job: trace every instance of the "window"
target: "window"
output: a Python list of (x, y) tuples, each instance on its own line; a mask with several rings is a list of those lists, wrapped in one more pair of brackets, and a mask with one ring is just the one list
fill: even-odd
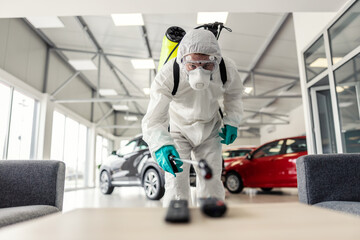
[(113, 142), (110, 140), (106, 138), (99, 135), (97, 135), (96, 140), (96, 164), (98, 168), (99, 168), (102, 163), (113, 151)]
[(360, 45), (360, 33), (359, 29), (360, 23), (360, 14), (359, 16), (360, 8), (360, 2), (358, 1), (330, 27), (329, 32), (330, 43), (332, 55), (333, 64), (340, 60), (351, 51), (356, 48)]
[(234, 150), (224, 151), (222, 155), (224, 159), (229, 158), (239, 157), (244, 156), (248, 153), (252, 151), (253, 150), (247, 149), (249, 150), (245, 149), (240, 149), (242, 150)]
[(306, 139), (287, 139), (286, 142), (286, 153), (295, 153), (300, 152), (307, 151)]
[(322, 72), (327, 69), (327, 60), (325, 52), (324, 41), (324, 39), (323, 34), (304, 54), (306, 72), (307, 82), (308, 82), (314, 78)]
[(0, 113), (1, 111), (0, 118), (0, 159), (6, 159), (6, 153), (5, 149), (6, 147), (5, 145), (7, 140), (8, 130), (9, 112), (11, 100), (11, 91), (10, 87), (7, 86), (0, 83), (0, 102), (1, 100), (0, 109)]
[(137, 144), (137, 140), (134, 140), (130, 142), (123, 147), (118, 150), (117, 153), (119, 156), (123, 156), (133, 152), (135, 148), (135, 147)]
[(148, 149), (148, 146), (146, 142), (142, 139), (140, 139), (138, 144), (138, 148), (139, 150)]
[(87, 183), (85, 181), (86, 168), (87, 164), (86, 159), (87, 147), (87, 127), (70, 118), (65, 116), (57, 111), (54, 111), (53, 118), (53, 122), (51, 154), (51, 159), (61, 160), (66, 163), (65, 184), (65, 189), (74, 188), (78, 188), (87, 186)]
[(254, 153), (253, 158), (257, 158), (271, 156), (280, 154), (282, 146), (284, 141), (282, 140), (278, 141), (272, 142), (263, 146)]
[(36, 137), (38, 118), (38, 102), (35, 100), (17, 91), (10, 87), (0, 84), (0, 96), (1, 104), (0, 108), (1, 112), (0, 123), (0, 154), (1, 152), (0, 158), (5, 159), (34, 159), (36, 156), (35, 152), (36, 146)]
[(336, 83), (336, 90), (338, 102), (340, 123), (342, 139), (343, 149), (344, 153), (356, 153), (360, 152), (360, 71), (359, 73), (360, 65), (360, 54), (359, 54), (336, 70), (334, 74)]

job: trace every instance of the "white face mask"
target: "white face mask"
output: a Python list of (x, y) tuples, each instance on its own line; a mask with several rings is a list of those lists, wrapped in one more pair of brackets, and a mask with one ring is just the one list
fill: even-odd
[(188, 72), (188, 78), (190, 86), (195, 90), (203, 90), (209, 87), (211, 76), (211, 71), (206, 70), (200, 67)]

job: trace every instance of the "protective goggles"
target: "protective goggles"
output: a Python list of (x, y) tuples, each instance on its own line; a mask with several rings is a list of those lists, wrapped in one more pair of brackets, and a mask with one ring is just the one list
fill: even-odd
[(185, 70), (189, 72), (190, 71), (194, 70), (200, 67), (206, 70), (213, 72), (216, 70), (217, 66), (216, 58), (213, 56), (209, 56), (205, 55), (198, 57), (196, 57), (196, 60), (189, 55), (184, 57), (182, 63), (184, 64)]

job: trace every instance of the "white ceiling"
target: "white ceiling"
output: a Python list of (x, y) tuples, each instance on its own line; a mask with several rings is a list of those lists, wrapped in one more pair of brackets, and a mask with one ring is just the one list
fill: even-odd
[[(12, 0), (0, 5), (0, 17), (50, 16), (55, 15), (59, 16), (66, 27), (59, 29), (40, 29), (57, 47), (90, 51), (97, 51), (95, 46), (75, 16), (81, 16), (105, 53), (124, 55), (140, 58), (145, 58), (149, 57), (142, 30), (140, 26), (122, 27), (115, 26), (110, 16), (111, 13), (142, 12), (152, 55), (155, 60), (159, 60), (163, 36), (169, 26), (180, 26), (186, 31), (196, 27), (196, 11), (230, 11), (227, 21), (226, 26), (232, 29), (231, 33), (224, 30), (221, 35), (219, 41), (223, 55), (232, 58), (240, 70), (249, 71), (286, 12), (306, 11), (311, 12), (338, 11), (348, 0), (299, 0), (295, 1), (283, 0), (255, 0), (251, 1), (241, 0), (224, 0), (219, 3), (213, 4), (209, 1), (191, 1), (187, 0), (171, 4), (167, 1), (158, 1), (140, 0), (136, 1), (102, 0), (53, 1), (41, 0), (26, 1)], [(261, 57), (254, 70), (255, 72), (270, 73), (299, 77), (293, 21), (291, 13), (285, 23)], [(113, 88), (120, 94), (125, 94), (127, 90), (132, 96), (143, 96), (142, 88), (149, 87), (150, 81), (155, 76), (147, 70), (134, 70), (130, 62), (130, 58), (112, 57), (107, 57), (125, 76), (117, 72), (126, 88), (126, 91), (102, 58), (101, 64), (100, 83), (100, 88)], [(279, 87), (268, 95), (300, 95), (300, 86), (298, 80), (259, 75), (255, 75), (255, 83), (256, 94), (260, 94)], [(271, 107), (271, 113), (286, 114), (301, 104), (301, 98), (262, 98), (260, 99), (244, 99), (244, 108), (253, 111), (259, 111), (265, 107)], [(77, 53), (64, 51), (65, 56), (70, 59), (93, 59), (94, 63), (98, 65), (98, 57), (94, 54)], [(98, 79), (98, 71), (82, 71), (95, 87)], [(260, 115), (252, 112), (245, 112), (244, 125), (250, 125), (245, 121), (249, 118), (260, 118)], [(142, 113), (146, 111), (148, 101), (138, 102)], [(124, 134), (129, 136), (139, 133), (141, 129), (130, 129)], [(284, 88), (278, 88), (288, 83), (295, 83), (288, 91)], [(136, 112), (140, 109), (129, 103), (130, 111)], [(264, 122), (274, 121), (274, 118), (263, 117)], [(248, 80), (244, 84), (252, 87), (252, 82)], [(249, 74), (240, 73), (243, 79)]]
[(163, 0), (137, 0), (133, 1), (123, 0), (63, 0), (59, 1), (39, 0), (26, 1), (22, 0), (1, 0), (0, 17), (16, 17), (39, 16), (66, 16), (109, 15), (113, 13), (134, 13), (134, 12), (163, 14), (168, 13), (184, 13), (204, 11), (216, 12), (220, 11), (243, 12), (337, 12), (348, 0), (253, 0), (241, 0), (203, 1), (184, 0), (176, 2), (171, 2)]
[[(249, 70), (269, 39), (273, 34), (274, 30), (285, 14), (281, 13), (230, 13), (226, 25), (231, 28), (232, 32), (223, 30), (219, 40), (223, 55), (232, 58), (240, 70)], [(115, 26), (110, 16), (83, 16), (84, 21), (105, 53), (124, 55), (147, 59), (149, 55), (143, 35), (142, 28), (138, 26), (124, 27)], [(260, 59), (254, 70), (255, 72), (270, 73), (289, 76), (299, 77), (292, 15), (290, 14), (286, 21)], [(150, 70), (134, 70), (129, 58), (110, 56), (108, 58), (125, 76), (117, 71), (126, 89), (125, 90), (104, 60), (101, 61), (100, 82), (100, 88), (113, 88), (120, 94), (125, 95), (127, 90), (132, 96), (143, 96), (142, 89), (150, 85)], [(196, 13), (188, 13), (184, 14), (143, 14), (146, 30), (154, 60), (159, 60), (163, 36), (168, 27), (176, 25), (181, 27), (186, 31), (196, 27)], [(42, 29), (41, 31), (59, 48), (76, 49), (96, 52), (96, 48), (76, 17), (60, 17), (66, 28), (54, 29)], [(268, 95), (278, 95), (284, 92), (288, 95), (300, 95), (300, 88), (298, 80), (259, 75), (255, 74), (255, 86), (256, 94), (261, 94), (279, 87)], [(244, 99), (244, 108), (259, 112), (261, 108), (271, 106), (273, 113), (286, 114), (301, 104), (301, 98), (285, 99), (265, 98), (261, 99)], [(89, 54), (64, 51), (65, 56), (70, 59), (93, 59), (94, 63), (98, 66), (98, 58), (95, 53)], [(95, 87), (98, 80), (98, 71), (82, 71)], [(251, 117), (260, 117), (260, 115), (245, 111), (245, 119)], [(144, 113), (149, 101), (142, 101), (140, 111)], [(281, 87), (290, 83), (295, 83), (289, 91)], [(137, 112), (136, 106), (129, 104), (131, 112)], [(248, 80), (244, 84), (249, 87), (253, 86), (252, 81)], [(243, 80), (249, 74), (241, 73)], [(151, 73), (151, 81), (155, 75)]]

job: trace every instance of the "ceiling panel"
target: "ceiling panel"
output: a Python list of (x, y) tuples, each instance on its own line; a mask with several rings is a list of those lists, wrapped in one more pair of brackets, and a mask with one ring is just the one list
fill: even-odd
[[(108, 56), (109, 61), (116, 66), (115, 71), (125, 87), (131, 96), (145, 96), (142, 89), (149, 87), (154, 78), (153, 70), (135, 70), (130, 62), (131, 58), (148, 58), (148, 53), (142, 27), (138, 26), (125, 27), (121, 26), (115, 26), (110, 16), (83, 16), (84, 21), (105, 53), (127, 55), (122, 57)], [(232, 59), (240, 70), (249, 70), (259, 52), (272, 34), (275, 27), (284, 13), (230, 13), (226, 26), (232, 29), (232, 33), (225, 30), (221, 33), (219, 42), (223, 55)], [(284, 74), (298, 77), (298, 69), (295, 40), (292, 17), (290, 16), (276, 36), (256, 67), (254, 71), (269, 73)], [(177, 13), (175, 14), (143, 14), (146, 31), (153, 57), (157, 61), (159, 59), (163, 38), (166, 31), (170, 26), (180, 26), (187, 32), (196, 26), (196, 13)], [(41, 30), (59, 47), (96, 51), (95, 47), (81, 26), (76, 17), (61, 17), (65, 25), (64, 29), (47, 29)], [(284, 98), (261, 98), (257, 99), (244, 99), (244, 109), (259, 111), (264, 107), (273, 107), (277, 113), (282, 113), (286, 114), (291, 110), (301, 104), (301, 98), (292, 99)], [(255, 84), (256, 94), (260, 94), (273, 89), (279, 88), (267, 95), (288, 94), (300, 94), (300, 87), (298, 83), (289, 91), (284, 94), (285, 88), (281, 88), (284, 84), (293, 82), (289, 80), (259, 75), (255, 75)], [(104, 60), (102, 58), (100, 72), (100, 88), (113, 88), (120, 94), (117, 98), (126, 95), (126, 91)], [(63, 52), (68, 59), (93, 59), (94, 63), (98, 66), (98, 59), (95, 54), (86, 54), (70, 52)], [(148, 101), (139, 101), (136, 108), (133, 102), (125, 102), (130, 108), (130, 112), (146, 112)], [(82, 71), (95, 87), (98, 83), (98, 71)], [(126, 137), (139, 133), (141, 129), (130, 129), (125, 132)], [(255, 115), (245, 111), (244, 117), (249, 118)], [(118, 114), (124, 124), (130, 124), (123, 119), (123, 114)], [(252, 86), (252, 81), (247, 81), (245, 86)], [(118, 129), (117, 134), (121, 133), (125, 129)], [(243, 80), (247, 74), (242, 72)]]

